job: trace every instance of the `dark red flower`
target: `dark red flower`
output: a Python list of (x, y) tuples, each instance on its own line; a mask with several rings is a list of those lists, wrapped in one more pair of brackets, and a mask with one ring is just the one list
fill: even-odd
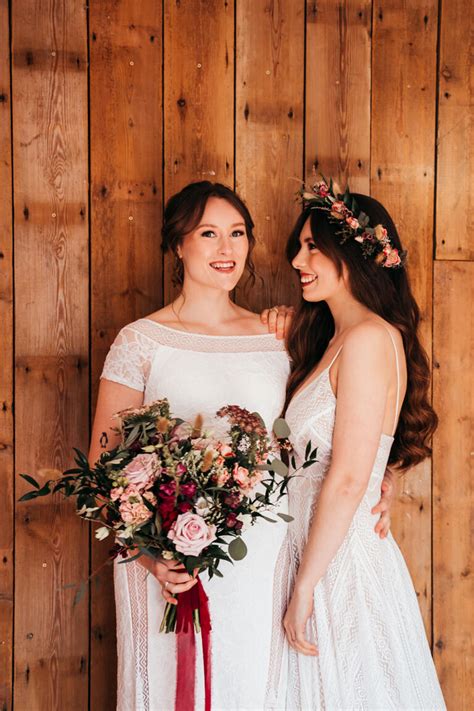
[(197, 487), (195, 483), (193, 482), (187, 482), (189, 483), (182, 484), (180, 487), (180, 494), (187, 497), (193, 497), (196, 492)]
[(178, 503), (178, 509), (180, 513), (185, 513), (193, 509), (192, 504), (186, 501)]
[(169, 481), (168, 483), (164, 483), (159, 486), (159, 489), (160, 495), (168, 497), (174, 495), (176, 491), (176, 482), (174, 481)]
[(226, 526), (229, 528), (234, 528), (236, 525), (237, 521), (237, 517), (235, 513), (232, 512), (227, 515), (226, 520)]

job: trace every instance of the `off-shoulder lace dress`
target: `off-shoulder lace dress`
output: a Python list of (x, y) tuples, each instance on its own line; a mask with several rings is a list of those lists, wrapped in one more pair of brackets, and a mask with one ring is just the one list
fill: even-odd
[[(225, 404), (236, 404), (260, 413), (269, 429), (282, 408), (289, 363), (283, 346), (273, 335), (251, 336), (207, 336), (174, 330), (149, 319), (140, 319), (121, 330), (107, 356), (102, 377), (144, 392), (144, 403), (167, 396), (174, 415), (193, 421), (198, 412), (204, 417), (204, 425), (218, 434), (224, 423), (214, 420), (215, 412)], [(210, 581), (203, 574), (203, 582), (209, 597), (212, 622), (212, 668), (213, 710), (263, 710), (269, 674), (275, 565), (286, 533), (286, 523), (263, 523), (250, 528), (244, 535), (249, 549), (248, 557), (234, 566), (223, 563), (224, 578)], [(118, 711), (174, 711), (176, 665), (174, 636), (158, 633), (165, 605), (157, 581), (137, 562), (116, 566), (114, 575), (117, 618), (118, 668)], [(203, 708), (202, 662), (198, 655), (197, 664), (196, 709)]]

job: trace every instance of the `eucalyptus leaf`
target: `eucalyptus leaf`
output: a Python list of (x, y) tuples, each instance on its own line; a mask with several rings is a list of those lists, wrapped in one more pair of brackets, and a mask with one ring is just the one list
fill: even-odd
[(294, 519), (295, 518), (287, 514), (281, 513), (276, 514), (284, 521), (288, 523), (292, 522)]
[(286, 477), (288, 474), (288, 467), (285, 463), (278, 459), (274, 459), (271, 464), (272, 470), (273, 471), (283, 477)]
[(247, 547), (245, 543), (242, 538), (238, 536), (231, 541), (228, 547), (228, 551), (233, 560), (237, 561), (241, 560), (246, 557), (247, 553)]
[(278, 439), (283, 439), (289, 437), (291, 433), (291, 431), (285, 419), (281, 417), (275, 420), (273, 424), (273, 431), (275, 435)]
[(262, 471), (273, 471), (272, 463), (266, 463), (264, 464), (260, 464), (255, 466), (255, 469)]

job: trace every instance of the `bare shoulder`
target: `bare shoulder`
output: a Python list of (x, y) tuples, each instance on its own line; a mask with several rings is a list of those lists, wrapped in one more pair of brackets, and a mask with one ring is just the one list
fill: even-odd
[(172, 320), (176, 320), (176, 315), (173, 310), (170, 303), (168, 305), (149, 314), (144, 317), (145, 318), (155, 321), (159, 323), (166, 323)]
[(403, 347), (401, 335), (398, 329), (379, 317), (369, 317), (351, 328), (348, 332), (344, 340), (344, 348), (346, 355), (355, 356), (359, 355), (373, 360), (374, 358), (386, 356), (393, 348), (389, 334), (391, 335), (398, 349)]

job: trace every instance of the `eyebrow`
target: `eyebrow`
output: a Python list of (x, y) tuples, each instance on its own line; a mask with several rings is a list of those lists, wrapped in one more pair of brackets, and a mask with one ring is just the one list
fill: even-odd
[[(219, 226), (207, 223), (203, 223), (199, 225), (196, 229), (199, 229), (203, 227), (210, 227), (215, 229), (219, 229)], [(245, 223), (243, 222), (238, 222), (240, 223), (235, 223), (231, 225), (231, 227), (244, 226), (245, 228)]]

